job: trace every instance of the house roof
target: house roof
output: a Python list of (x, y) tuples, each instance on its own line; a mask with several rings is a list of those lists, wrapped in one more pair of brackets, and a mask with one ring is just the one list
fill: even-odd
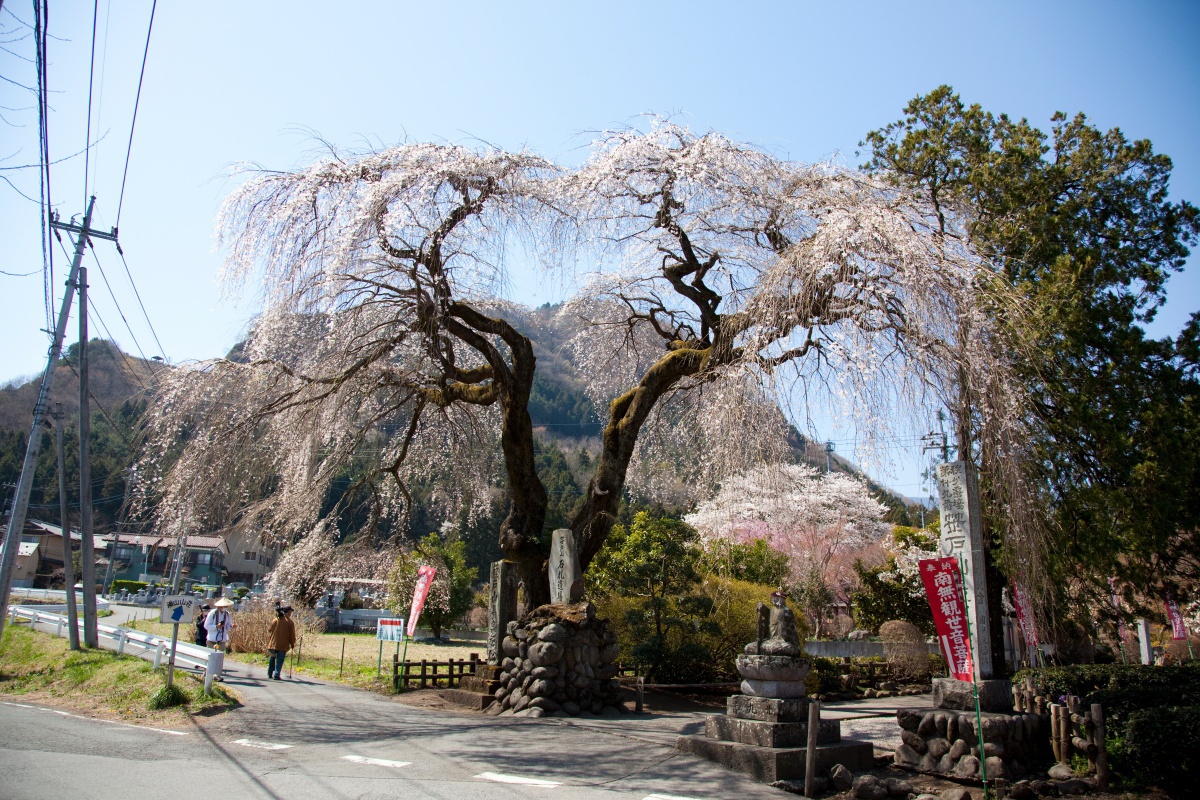
[[(106, 534), (103, 538), (105, 542), (111, 541), (115, 537), (118, 543), (124, 545), (157, 547), (175, 547), (176, 537), (163, 536), (156, 534)], [(191, 535), (185, 537), (185, 549), (196, 550), (222, 550), (228, 553), (228, 548), (224, 539), (219, 536)]]
[[(62, 537), (62, 527), (39, 520), (27, 519), (23, 531), (23, 536), (44, 536), (48, 535)], [(93, 533), (93, 546), (103, 546), (105, 539), (103, 535)], [(82, 534), (77, 530), (72, 530), (70, 534), (72, 541), (78, 542), (82, 540)], [(7, 524), (2, 529), (7, 532)]]

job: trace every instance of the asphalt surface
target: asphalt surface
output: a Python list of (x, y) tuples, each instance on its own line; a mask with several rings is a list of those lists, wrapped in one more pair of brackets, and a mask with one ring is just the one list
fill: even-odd
[[(166, 731), (93, 719), (17, 703), (0, 703), (0, 797), (4, 800), (53, 800), (84, 797), (98, 800), (177, 797), (291, 798), (444, 798), (458, 800), (538, 797), (589, 800), (706, 800), (784, 798), (784, 793), (672, 748), (677, 735), (703, 732), (704, 712), (631, 714), (615, 718), (523, 719), (409, 707), (390, 697), (306, 679), (270, 681), (262, 668), (227, 661), (226, 684), (243, 697), (243, 707), (209, 718), (195, 718), (187, 728)], [(894, 714), (898, 706), (928, 704), (928, 698), (908, 697), (829, 705), (822, 715), (843, 719), (843, 737), (865, 739), (890, 750), (899, 733)]]

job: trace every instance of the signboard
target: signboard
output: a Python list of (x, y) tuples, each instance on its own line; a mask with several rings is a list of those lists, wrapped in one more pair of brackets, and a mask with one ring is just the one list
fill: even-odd
[(1176, 603), (1168, 600), (1166, 604), (1167, 615), (1172, 628), (1172, 638), (1177, 641), (1187, 639), (1187, 631), (1181, 614)]
[(1031, 605), (1028, 594), (1022, 585), (1014, 582), (1013, 587), (1013, 598), (1019, 625), (1027, 645), (1032, 651), (1037, 651), (1040, 643), (1037, 634)]
[(172, 624), (189, 624), (193, 623), (201, 602), (198, 597), (184, 595), (186, 596), (167, 596), (162, 599), (160, 607), (160, 622)]
[(947, 557), (935, 559), (919, 560), (918, 565), (950, 676), (961, 681), (974, 681), (974, 671), (961, 576), (957, 559)]
[(407, 629), (408, 638), (412, 638), (415, 632), (419, 618), (437, 570), (431, 566), (421, 566), (418, 571), (418, 578), (415, 586)]
[(398, 642), (403, 640), (405, 629), (405, 620), (402, 618), (393, 619), (389, 618), (382, 618), (377, 620), (377, 639), (381, 641), (393, 641)]

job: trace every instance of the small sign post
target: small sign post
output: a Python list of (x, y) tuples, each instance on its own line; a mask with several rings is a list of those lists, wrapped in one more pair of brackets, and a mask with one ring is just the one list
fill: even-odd
[(397, 654), (399, 650), (399, 642), (404, 639), (405, 623), (405, 618), (379, 618), (377, 622), (377, 628), (376, 635), (379, 642), (379, 654), (377, 666), (377, 678), (381, 671), (383, 641), (396, 641)]
[(185, 595), (181, 596), (167, 596), (163, 598), (160, 607), (160, 622), (172, 624), (173, 628), (170, 653), (168, 662), (167, 681), (168, 688), (173, 685), (173, 673), (175, 662), (180, 624), (193, 624), (200, 601), (195, 597)]

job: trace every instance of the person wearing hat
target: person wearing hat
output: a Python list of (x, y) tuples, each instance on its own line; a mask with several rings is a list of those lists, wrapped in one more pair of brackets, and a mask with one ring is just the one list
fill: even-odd
[(269, 627), (268, 652), (269, 656), (268, 669), (268, 677), (277, 680), (281, 680), (281, 671), (288, 651), (296, 642), (295, 625), (291, 618), (292, 606), (277, 607), (277, 617), (270, 622)]
[(213, 603), (213, 608), (206, 617), (205, 626), (207, 633), (207, 643), (218, 650), (227, 652), (230, 633), (233, 626), (230, 612), (227, 610), (234, 605), (227, 597), (221, 597)]

